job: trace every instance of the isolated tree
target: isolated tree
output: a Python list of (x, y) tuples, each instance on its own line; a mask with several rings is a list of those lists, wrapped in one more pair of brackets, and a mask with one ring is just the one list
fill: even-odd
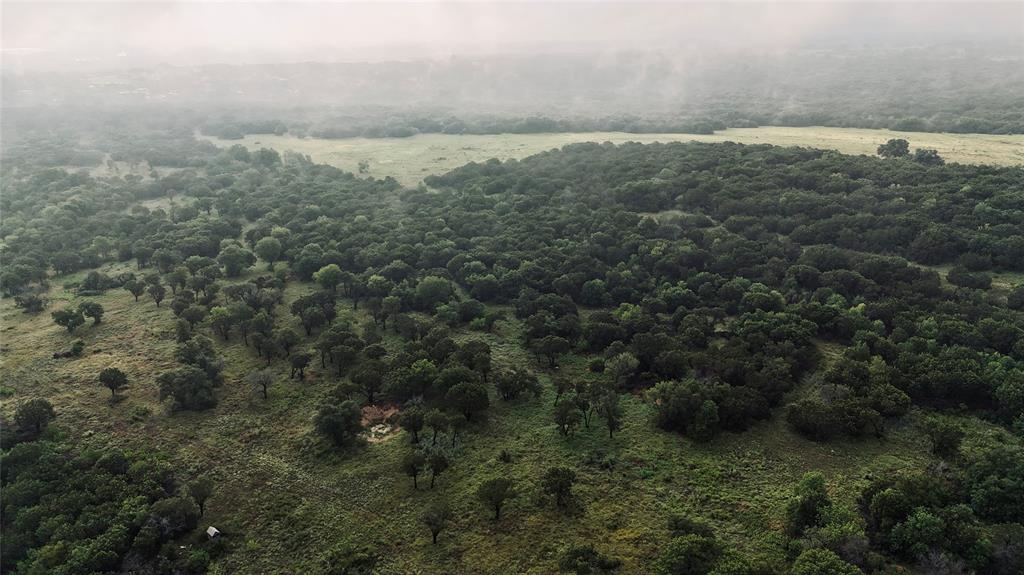
[(111, 391), (112, 398), (116, 397), (117, 391), (123, 388), (127, 385), (128, 381), (126, 374), (118, 368), (113, 367), (109, 367), (102, 370), (99, 375), (99, 379), (100, 383)]
[(264, 400), (268, 399), (268, 388), (274, 383), (275, 379), (273, 372), (266, 369), (251, 372), (247, 377), (247, 380), (253, 389), (261, 392)]
[(787, 532), (794, 537), (798, 537), (809, 527), (818, 525), (821, 519), (821, 511), (830, 504), (824, 477), (820, 472), (807, 472), (802, 478), (794, 490), (794, 494), (787, 506), (786, 514), (787, 518), (786, 525)]
[(449, 280), (435, 276), (429, 276), (422, 279), (416, 287), (416, 298), (422, 308), (432, 311), (437, 305), (448, 301), (452, 295), (452, 287)]
[(261, 239), (255, 244), (255, 252), (260, 258), (268, 262), (267, 270), (274, 270), (274, 264), (280, 257), (282, 250), (281, 242), (275, 237), (269, 236)]
[(467, 381), (456, 385), (450, 388), (447, 393), (445, 400), (447, 404), (460, 411), (464, 416), (467, 421), (471, 420), (474, 414), (480, 413), (486, 410), (489, 406), (488, 388), (483, 383), (476, 381)]
[(541, 488), (543, 492), (555, 498), (557, 507), (563, 507), (572, 497), (572, 487), (576, 480), (576, 474), (572, 470), (562, 467), (553, 467), (548, 469), (541, 480)]
[(150, 508), (150, 513), (154, 518), (159, 526), (159, 532), (162, 536), (170, 538), (176, 537), (194, 529), (198, 524), (200, 513), (199, 507), (190, 497), (180, 496), (175, 496), (157, 500)]
[(26, 429), (33, 429), (38, 435), (55, 417), (55, 413), (51, 403), (47, 399), (37, 398), (25, 402), (19, 405), (16, 409), (14, 419), (19, 428)]
[(421, 522), (430, 530), (432, 538), (432, 543), (436, 546), (438, 536), (445, 527), (452, 516), (451, 510), (448, 504), (444, 502), (437, 502), (428, 507), (420, 517)]
[(790, 572), (793, 575), (862, 575), (863, 573), (859, 568), (846, 562), (831, 550), (822, 548), (807, 549), (797, 557)]
[(134, 296), (135, 301), (137, 302), (139, 297), (146, 291), (146, 284), (135, 279), (130, 279), (123, 284), (123, 288)]
[(166, 289), (163, 285), (159, 283), (155, 283), (148, 286), (147, 290), (149, 294), (156, 304), (158, 308), (166, 295)]
[(500, 519), (501, 510), (506, 502), (510, 499), (514, 498), (516, 494), (511, 480), (504, 478), (496, 478), (485, 481), (477, 490), (477, 498), (489, 508), (494, 511), (494, 520)]
[(541, 386), (535, 374), (525, 370), (517, 369), (509, 369), (498, 372), (494, 379), (494, 384), (498, 392), (504, 400), (513, 400), (523, 393), (528, 391), (533, 393), (535, 396), (539, 396), (542, 390)]
[(84, 316), (93, 319), (93, 325), (96, 325), (100, 323), (105, 310), (101, 304), (91, 301), (84, 301), (79, 304), (79, 309)]
[(132, 248), (132, 254), (135, 258), (137, 262), (137, 266), (140, 270), (148, 265), (154, 253), (154, 249), (144, 245), (137, 245)]
[(877, 151), (878, 155), (884, 158), (898, 158), (906, 156), (909, 154), (909, 144), (907, 140), (903, 139), (890, 139), (885, 143), (877, 147)]
[(217, 401), (213, 391), (218, 383), (209, 377), (207, 372), (194, 365), (186, 365), (177, 369), (160, 374), (157, 378), (160, 400), (172, 399), (172, 410), (200, 410), (210, 408), (216, 405)]
[(178, 267), (167, 274), (165, 278), (172, 291), (172, 295), (176, 295), (178, 290), (184, 287), (187, 282), (188, 271), (182, 267)]
[(351, 374), (351, 381), (359, 387), (367, 397), (367, 403), (371, 405), (375, 404), (376, 395), (381, 389), (384, 383), (382, 374), (383, 366), (378, 362), (375, 362), (362, 365)]
[(312, 335), (312, 330), (327, 323), (327, 317), (322, 308), (316, 305), (305, 307), (299, 311), (299, 317), (307, 336)]
[(82, 312), (77, 309), (66, 309), (68, 308), (52, 312), (51, 315), (55, 323), (65, 328), (68, 333), (72, 333), (75, 329), (85, 323), (85, 318)]
[(209, 316), (210, 325), (226, 342), (230, 337), (230, 332), (235, 319), (232, 313), (226, 307), (218, 306), (210, 309)]
[(559, 429), (559, 433), (564, 436), (569, 436), (574, 434), (575, 430), (579, 425), (582, 419), (582, 415), (575, 401), (571, 399), (565, 399), (556, 404), (554, 412), (554, 421)]
[(448, 429), (449, 423), (449, 418), (447, 414), (437, 409), (432, 409), (424, 415), (424, 424), (432, 429), (432, 435), (431, 444), (436, 446), (438, 435)]
[(605, 372), (616, 386), (620, 386), (627, 381), (639, 367), (639, 360), (633, 355), (629, 353), (620, 353), (607, 360), (605, 364)]
[(162, 273), (166, 273), (171, 272), (174, 266), (181, 263), (181, 254), (172, 250), (162, 248), (154, 251), (152, 256), (152, 260)]
[(564, 572), (570, 572), (579, 575), (600, 575), (613, 572), (621, 566), (621, 560), (601, 554), (591, 545), (570, 547), (559, 560), (559, 571)]
[(944, 420), (932, 420), (925, 427), (926, 433), (932, 444), (931, 450), (934, 455), (946, 459), (954, 459), (959, 455), (961, 443), (965, 435), (961, 428), (956, 425)]
[(434, 487), (437, 476), (447, 470), (450, 465), (450, 459), (443, 453), (439, 452), (435, 452), (428, 457), (427, 464), (431, 472), (431, 476), (430, 489)]
[(207, 309), (203, 306), (194, 304), (185, 308), (180, 315), (181, 318), (186, 320), (193, 329), (196, 324), (204, 320), (207, 314)]
[(301, 341), (301, 337), (295, 330), (285, 327), (274, 331), (274, 339), (276, 343), (284, 352), (285, 356), (290, 355), (292, 348)]
[(421, 408), (417, 406), (413, 406), (401, 412), (399, 416), (399, 423), (411, 436), (411, 443), (419, 443), (419, 432), (423, 429), (425, 420), (424, 414)]
[(180, 318), (175, 321), (175, 339), (178, 343), (182, 343), (190, 339), (193, 335), (193, 331), (190, 322)]
[(232, 244), (225, 247), (217, 257), (217, 262), (224, 268), (224, 272), (227, 277), (236, 277), (240, 275), (242, 271), (250, 267), (256, 262), (256, 258), (253, 253), (248, 250), (237, 245)]
[(304, 380), (304, 372), (306, 368), (312, 360), (312, 354), (308, 352), (298, 352), (291, 355), (290, 359), (291, 369), (290, 378), (294, 378), (297, 372), (300, 380)]
[(388, 319), (396, 317), (401, 312), (402, 302), (401, 298), (394, 296), (386, 296), (381, 300), (382, 318), (382, 329), (387, 329), (386, 323)]
[(329, 438), (336, 446), (341, 447), (349, 445), (362, 430), (361, 417), (361, 411), (356, 403), (350, 400), (336, 404), (325, 404), (319, 410), (315, 418), (314, 423), (317, 432)]
[(252, 320), (254, 315), (252, 308), (243, 302), (231, 302), (227, 307), (231, 315), (233, 325), (236, 326), (245, 344), (248, 345), (248, 337), (253, 327)]
[(552, 382), (555, 392), (555, 396), (554, 405), (557, 405), (563, 396), (573, 390), (573, 384), (568, 378), (560, 376), (552, 377)]
[(195, 276), (203, 269), (216, 264), (215, 260), (209, 257), (197, 255), (189, 256), (185, 261), (185, 266), (191, 276)]
[(338, 285), (342, 282), (343, 276), (343, 272), (337, 264), (328, 264), (313, 274), (313, 279), (325, 290), (332, 293), (336, 291)]
[(553, 368), (557, 367), (557, 358), (566, 353), (571, 349), (570, 343), (564, 338), (553, 335), (548, 335), (535, 342), (532, 346), (537, 353), (547, 358), (549, 363), (549, 367)]
[(22, 295), (15, 296), (14, 300), (16, 306), (24, 310), (25, 313), (37, 313), (42, 311), (49, 303), (49, 299), (35, 294), (24, 294)]
[(596, 401), (596, 409), (600, 417), (605, 421), (609, 434), (609, 438), (613, 437), (614, 432), (622, 428), (622, 411), (619, 396), (614, 390), (610, 390), (599, 395)]
[(414, 483), (414, 489), (418, 489), (418, 477), (426, 463), (426, 458), (419, 450), (405, 455), (402, 461), (402, 468), (405, 473), (413, 479)]
[(662, 549), (660, 557), (656, 560), (654, 572), (658, 575), (683, 575), (706, 574), (711, 572), (722, 553), (722, 549), (720, 545), (715, 539), (694, 534), (690, 534), (671, 539)]
[(919, 149), (921, 148), (915, 150), (912, 159), (916, 163), (927, 166), (939, 166), (944, 165), (945, 161), (938, 153), (936, 149)]
[(455, 448), (460, 431), (464, 429), (468, 425), (468, 421), (464, 417), (457, 414), (451, 414), (449, 417), (448, 428), (450, 432), (451, 444), (451, 449)]
[(206, 477), (202, 477), (188, 484), (188, 493), (199, 507), (199, 511), (201, 516), (205, 513), (205, 504), (214, 491), (215, 485), (213, 481)]
[(1024, 310), (1024, 283), (1021, 283), (1014, 286), (1007, 295), (1007, 305), (1010, 309), (1019, 310), (1017, 311)]

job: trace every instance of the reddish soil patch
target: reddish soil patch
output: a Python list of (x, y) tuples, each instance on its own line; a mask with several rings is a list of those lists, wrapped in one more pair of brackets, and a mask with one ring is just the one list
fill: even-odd
[(385, 423), (393, 424), (395, 416), (400, 412), (398, 405), (390, 404), (388, 405), (370, 405), (362, 407), (362, 417), (361, 422), (364, 427)]
[(364, 434), (367, 440), (371, 443), (376, 443), (386, 441), (390, 439), (396, 435), (400, 428), (397, 424), (397, 416), (400, 410), (397, 405), (392, 405), (374, 406), (366, 406), (362, 408), (362, 424), (365, 430)]

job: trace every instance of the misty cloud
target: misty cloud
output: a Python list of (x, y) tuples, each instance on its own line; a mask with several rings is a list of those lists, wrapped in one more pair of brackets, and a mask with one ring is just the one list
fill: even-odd
[(853, 46), (970, 43), (1006, 43), (1015, 54), (1024, 54), (1024, 3), (879, 3), (643, 3), (639, 2), (561, 3), (459, 3), (147, 2), (4, 2), (3, 9), (4, 69), (38, 68), (119, 67), (165, 63), (173, 64), (248, 63), (406, 59), (464, 54), (569, 52), (576, 51), (675, 51), (700, 52), (785, 49), (841, 45)]

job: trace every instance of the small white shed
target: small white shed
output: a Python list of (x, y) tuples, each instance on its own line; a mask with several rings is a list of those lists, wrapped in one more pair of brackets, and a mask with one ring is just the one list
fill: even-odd
[(219, 537), (221, 533), (217, 528), (213, 526), (209, 526), (206, 531), (206, 533), (209, 539), (215, 539)]

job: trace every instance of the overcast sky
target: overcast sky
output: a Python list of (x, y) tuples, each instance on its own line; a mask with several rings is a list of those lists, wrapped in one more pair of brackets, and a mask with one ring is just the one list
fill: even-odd
[(854, 46), (882, 44), (915, 45), (951, 42), (1012, 42), (1016, 51), (1024, 51), (1024, 3), (939, 2), (797, 3), (770, 2), (720, 3), (694, 2), (659, 3), (623, 2), (416, 3), (264, 2), (12, 2), (2, 1), (2, 41), (5, 65), (26, 59), (41, 66), (90, 64), (110, 66), (155, 63), (190, 64), (195, 63), (382, 59), (503, 52), (537, 52), (570, 50), (783, 49), (841, 43)]

